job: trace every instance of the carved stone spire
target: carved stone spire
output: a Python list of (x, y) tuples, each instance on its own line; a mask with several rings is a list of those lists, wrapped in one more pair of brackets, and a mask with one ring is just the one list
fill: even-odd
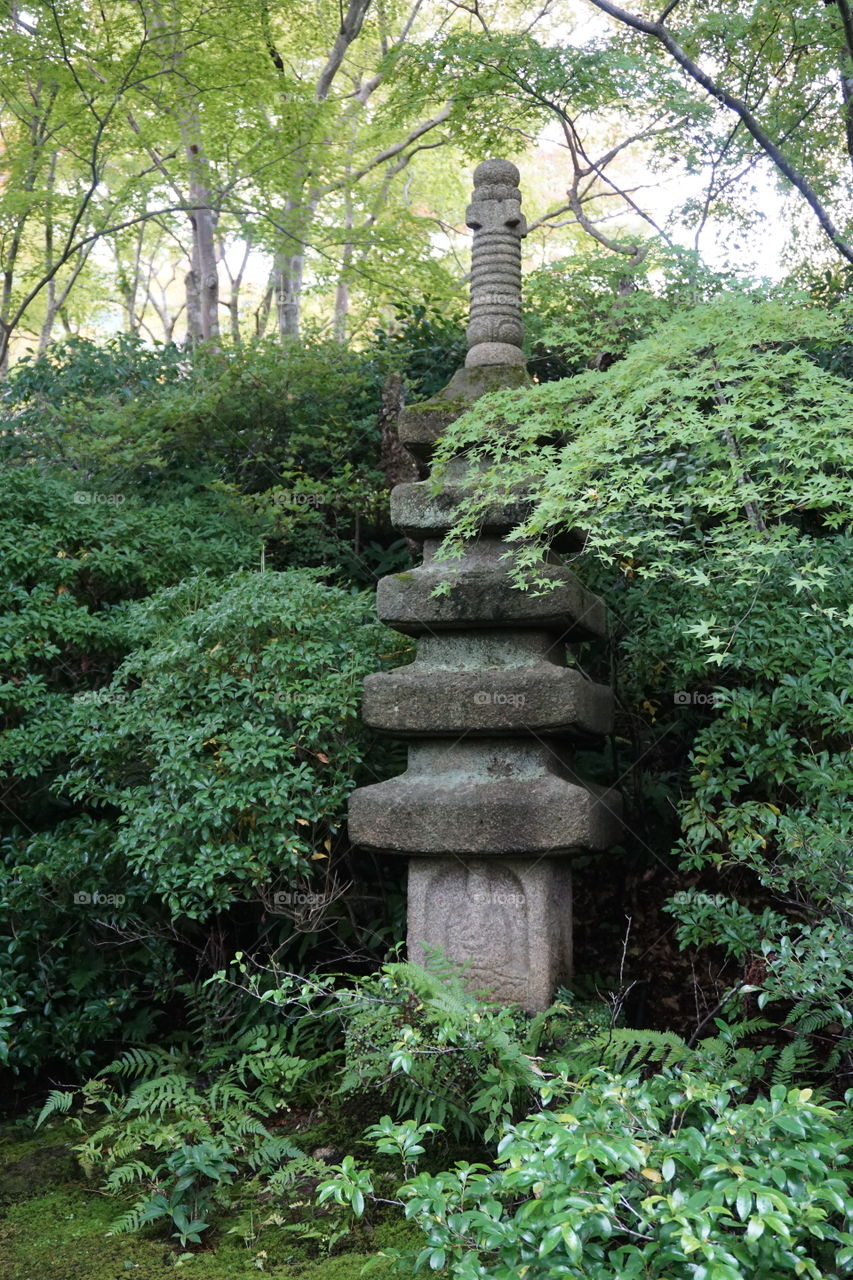
[(473, 199), (466, 212), (466, 225), (474, 231), (472, 257), (470, 320), (467, 332), (469, 349), (465, 366), (523, 365), (521, 306), (521, 239), (526, 233), (526, 222), (521, 210), (521, 195), (519, 189), (519, 170), (507, 160), (491, 159), (480, 164), (475, 171)]
[[(574, 753), (600, 741), (611, 728), (612, 695), (567, 661), (567, 645), (605, 636), (605, 608), (555, 556), (541, 569), (552, 581), (552, 591), (533, 596), (515, 588), (503, 537), (525, 517), (525, 496), (516, 494), (488, 508), (479, 531), (458, 561), (441, 561), (436, 554), (464, 499), (468, 478), (464, 461), (451, 465), (439, 493), (431, 481), (398, 484), (391, 493), (392, 522), (412, 541), (423, 545), (423, 563), (412, 571), (384, 577), (377, 586), (377, 614), (388, 626), (418, 638), (417, 660), (405, 667), (367, 677), (362, 716), (372, 727), (408, 740), (408, 768), (396, 778), (357, 789), (349, 800), (349, 832), (356, 845), (408, 857), (408, 943), (410, 959), (423, 961), (432, 946), (468, 966), (469, 984), (532, 1010), (548, 1007), (556, 986), (571, 975), (571, 859), (615, 843), (620, 833), (618, 793), (585, 783), (574, 770)], [(520, 240), (524, 232), (516, 168), (505, 161), (489, 160), (476, 169), (474, 198), (466, 219), (475, 232), (468, 358), (445, 389), (430, 401), (404, 409), (400, 416), (399, 440), (426, 463), (442, 431), (479, 396), (498, 388), (524, 385), (528, 380), (522, 352)]]

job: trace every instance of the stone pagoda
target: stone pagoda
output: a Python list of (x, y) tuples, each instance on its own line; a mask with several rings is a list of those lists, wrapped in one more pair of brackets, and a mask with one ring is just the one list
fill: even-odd
[[(423, 564), (411, 572), (389, 575), (378, 584), (377, 607), (380, 620), (397, 631), (417, 637), (417, 659), (410, 665), (366, 678), (362, 711), (366, 724), (408, 741), (408, 767), (401, 776), (356, 790), (349, 801), (349, 831), (355, 845), (408, 857), (408, 951), (411, 959), (424, 962), (426, 944), (467, 965), (467, 985), (532, 1011), (547, 1007), (557, 986), (571, 977), (572, 941), (571, 857), (605, 848), (619, 840), (620, 795), (584, 783), (572, 769), (572, 748), (597, 742), (612, 726), (612, 694), (566, 663), (566, 644), (605, 635), (604, 605), (555, 557), (545, 569), (554, 586), (547, 594), (530, 595), (512, 585), (503, 537), (522, 518), (527, 506), (519, 496), (489, 509), (478, 538), (465, 545), (462, 559), (440, 562), (435, 553), (451, 525), (466, 483), (464, 463), (453, 463), (439, 495), (430, 481), (398, 485), (392, 492), (392, 520), (404, 535), (423, 545)], [(410, 452), (427, 463), (443, 430), (483, 393), (529, 382), (521, 347), (521, 239), (526, 231), (515, 165), (490, 159), (477, 167), (466, 223), (474, 232), (468, 353), (465, 366), (434, 399), (402, 411), (398, 437)]]

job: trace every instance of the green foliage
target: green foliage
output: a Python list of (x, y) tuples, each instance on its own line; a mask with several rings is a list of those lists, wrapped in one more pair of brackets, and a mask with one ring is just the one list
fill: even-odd
[(138, 607), (127, 621), (138, 642), (106, 690), (69, 725), (74, 744), (59, 790), (85, 806), (116, 811), (115, 848), (130, 869), (156, 889), (174, 917), (202, 918), (261, 886), (306, 878), (312, 857), (328, 852), (362, 755), (362, 740), (355, 727), (362, 677), (375, 666), (387, 633), (374, 621), (371, 598), (322, 585), (316, 573), (296, 569), (288, 573), (242, 574), (220, 583), (196, 579), (165, 590)]
[(321, 566), (334, 568), (346, 580), (372, 584), (381, 573), (409, 565), (409, 551), (391, 528), (386, 479), (378, 469), (380, 440), (377, 420), (382, 384), (390, 371), (403, 375), (410, 396), (427, 395), (445, 383), (464, 356), (463, 327), (424, 306), (398, 310), (397, 323), (376, 333), (363, 353), (329, 341), (262, 342), (234, 349), (180, 351), (170, 344), (153, 350), (123, 334), (102, 345), (78, 338), (59, 344), (42, 356), (19, 361), (5, 385), (0, 412), (0, 456), (14, 466), (50, 457), (52, 474), (73, 482), (74, 501), (108, 512), (139, 500), (168, 509), (170, 502), (199, 503), (221, 512), (265, 542), (265, 561), (270, 567)]
[(114, 608), (122, 601), (138, 598), (194, 573), (222, 574), (255, 562), (261, 527), (247, 520), (227, 497), (213, 492), (168, 499), (153, 507), (142, 504), (135, 495), (83, 486), (28, 466), (6, 471), (2, 481), (3, 509), (0, 519), (0, 613), (2, 623), (0, 706), (4, 729), (19, 725), (57, 694), (74, 694), (103, 684), (128, 646), (123, 615)]
[[(47, 444), (59, 449), (72, 444), (71, 433), (93, 436), (104, 434), (111, 415), (116, 418), (130, 404), (162, 393), (163, 388), (177, 384), (185, 374), (189, 357), (172, 343), (153, 348), (142, 344), (139, 339), (122, 333), (101, 344), (78, 337), (69, 338), (38, 357), (28, 354), (19, 359), (2, 386), (0, 433), (5, 458), (45, 456)], [(77, 451), (82, 451), (84, 441), (77, 439), (72, 442)]]
[(614, 1021), (613, 1012), (601, 999), (594, 1002), (580, 1000), (567, 988), (559, 988), (552, 1004), (532, 1017), (524, 1038), (525, 1049), (529, 1052), (548, 1058), (555, 1056), (568, 1044), (593, 1038), (610, 1031)]
[[(853, 957), (850, 868), (853, 623), (851, 384), (828, 367), (827, 353), (848, 340), (841, 318), (796, 301), (763, 301), (732, 295), (670, 319), (606, 370), (483, 400), (448, 431), (442, 459), (460, 452), (485, 463), (454, 537), (473, 535), (483, 506), (518, 486), (531, 493), (530, 515), (511, 535), (519, 545), (519, 586), (548, 590), (540, 554), (556, 531), (584, 528), (587, 546), (578, 566), (587, 583), (605, 597), (614, 624), (619, 771), (628, 781), (628, 846), (677, 856), (691, 886), (698, 876), (723, 873), (729, 878), (710, 898), (684, 889), (671, 902), (683, 944), (722, 946), (742, 972), (739, 986), (761, 988), (761, 1008), (784, 1027), (782, 1043), (796, 1042), (780, 1068), (842, 1073), (850, 1067), (849, 974)], [(681, 825), (669, 838), (673, 808)]]
[(512, 1010), (481, 1004), (465, 989), (456, 967), (434, 959), (431, 970), (410, 964), (386, 964), (378, 976), (339, 993), (340, 1008), (346, 1015), (346, 1067), (340, 1087), (343, 1094), (379, 1088), (399, 1117), (439, 1126), (454, 1136), (481, 1134), (487, 1140), (498, 1131), (502, 1123), (528, 1101), (536, 1078), (530, 1060), (520, 1045)]
[(389, 370), (404, 373), (408, 400), (417, 401), (429, 399), (447, 384), (456, 370), (464, 364), (467, 347), (465, 336), (465, 318), (462, 311), (439, 305), (431, 298), (415, 304), (395, 304), (392, 308), (394, 319), (387, 327), (379, 326), (373, 336), (374, 357), (379, 365)]
[(92, 691), (47, 690), (24, 723), (10, 726), (3, 737), (3, 763), (9, 774), (37, 779), (59, 812), (59, 820), (41, 830), (14, 829), (4, 843), (3, 916), (6, 926), (0, 969), (9, 1001), (41, 1010), (41, 1017), (15, 1022), (9, 1058), (18, 1071), (56, 1055), (84, 1066), (100, 1041), (121, 1031), (129, 1039), (144, 1039), (178, 979), (176, 944), (206, 946), (200, 923), (241, 910), (253, 946), (267, 910), (273, 918), (261, 931), (282, 943), (295, 936), (294, 912), (278, 907), (280, 897), (309, 891), (332, 903), (338, 896), (334, 863), (345, 802), (359, 771), (368, 740), (355, 726), (362, 675), (378, 666), (389, 642), (366, 596), (324, 585), (315, 571), (194, 577), (113, 612), (110, 619), (128, 653), (109, 682)]
[(734, 283), (732, 273), (711, 271), (694, 253), (666, 248), (650, 240), (639, 264), (600, 248), (579, 252), (534, 270), (524, 277), (525, 339), (531, 353), (528, 366), (539, 383), (560, 379), (592, 368), (603, 370), (624, 356), (632, 344), (648, 336), (663, 323), (678, 316), (682, 310), (712, 299)]
[[(635, 571), (666, 576), (679, 571), (698, 588), (704, 584), (696, 561), (743, 565), (744, 554), (750, 555), (749, 568), (762, 569), (796, 545), (796, 535), (832, 531), (851, 518), (849, 478), (853, 455), (848, 431), (850, 386), (809, 359), (808, 346), (839, 340), (840, 324), (814, 308), (731, 295), (670, 320), (602, 374), (590, 372), (560, 382), (489, 396), (450, 426), (438, 458), (441, 465), (458, 453), (491, 462), (457, 532), (474, 532), (477, 510), (514, 485), (524, 483), (534, 498), (530, 515), (513, 533), (514, 540), (552, 537), (555, 530), (580, 526), (588, 531), (587, 549)], [(536, 565), (536, 548), (529, 549), (521, 562)]]
[(51, 457), (76, 475), (98, 474), (104, 482), (132, 487), (179, 481), (187, 474), (236, 484), (241, 491), (255, 492), (271, 487), (292, 469), (315, 477), (333, 474), (344, 465), (365, 467), (376, 458), (375, 416), (382, 375), (369, 356), (361, 356), (336, 343), (291, 341), (286, 347), (267, 341), (242, 348), (215, 350), (203, 346), (185, 353), (169, 343), (153, 350), (125, 334), (100, 344), (77, 338), (55, 346), (45, 355), (17, 363), (3, 392), (5, 443), (12, 456)]
[(353, 1099), (378, 1094), (399, 1118), (440, 1127), (454, 1138), (470, 1135), (490, 1139), (507, 1119), (529, 1104), (537, 1077), (535, 1065), (524, 1044), (528, 1019), (520, 1010), (480, 1003), (465, 987), (460, 967), (436, 953), (426, 969), (412, 963), (388, 962), (377, 972), (343, 982), (276, 973), (250, 976), (247, 989), (263, 1002), (298, 1015), (299, 1026), (320, 1018), (340, 1026), (342, 1055), (335, 1094)]
[[(746, 1102), (743, 1086), (675, 1068), (645, 1080), (598, 1070), (577, 1084), (564, 1078), (557, 1091), (556, 1106), (507, 1129), (498, 1146), (496, 1167), (461, 1162), (445, 1173), (410, 1176), (398, 1192), (407, 1217), (421, 1225), (425, 1247), (405, 1260), (414, 1269), (444, 1270), (456, 1280), (512, 1280), (531, 1274), (542, 1280), (579, 1274), (594, 1280), (665, 1275), (676, 1280), (775, 1280), (784, 1273), (820, 1279), (847, 1273), (853, 1254), (853, 1184), (849, 1167), (851, 1108), (820, 1104), (809, 1090), (775, 1088)], [(372, 1183), (361, 1177), (359, 1201), (350, 1190), (359, 1173), (351, 1166), (320, 1187), (321, 1198), (341, 1194), (356, 1215), (372, 1193)], [(388, 1146), (394, 1130), (385, 1124), (382, 1141)], [(401, 1148), (413, 1135), (400, 1133)]]
[[(73, 1147), (87, 1175), (100, 1175), (104, 1192), (124, 1199), (132, 1188), (142, 1188), (134, 1203), (113, 1223), (113, 1233), (131, 1232), (161, 1221), (172, 1226), (182, 1246), (198, 1244), (216, 1212), (234, 1201), (230, 1188), (240, 1180), (263, 1180), (265, 1186), (275, 1187), (275, 1177), (292, 1165), (302, 1176), (323, 1166), (308, 1159), (290, 1139), (273, 1132), (278, 1113), (306, 1090), (306, 1081), (324, 1060), (312, 1062), (290, 1054), (284, 1035), (271, 1044), (259, 1044), (254, 1033), (246, 1033), (229, 1046), (233, 1060), (225, 1066), (214, 1058), (194, 1061), (180, 1051), (131, 1049), (85, 1084), (76, 1099), (82, 1107), (74, 1119), (83, 1139)], [(39, 1117), (39, 1125), (56, 1115), (70, 1112), (75, 1094), (53, 1090)]]

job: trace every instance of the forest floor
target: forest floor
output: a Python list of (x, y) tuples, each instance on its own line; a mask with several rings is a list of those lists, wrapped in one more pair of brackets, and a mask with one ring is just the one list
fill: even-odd
[(421, 1235), (401, 1221), (379, 1223), (359, 1237), (350, 1236), (338, 1245), (334, 1256), (318, 1256), (317, 1232), (309, 1229), (304, 1240), (275, 1226), (263, 1226), (265, 1207), (260, 1205), (257, 1222), (247, 1232), (245, 1212), (237, 1219), (222, 1218), (203, 1249), (190, 1252), (152, 1229), (134, 1234), (110, 1235), (111, 1226), (123, 1209), (120, 1202), (99, 1192), (97, 1182), (87, 1179), (70, 1148), (77, 1135), (66, 1125), (33, 1136), (18, 1126), (0, 1129), (0, 1277), (4, 1280), (160, 1280), (186, 1275), (187, 1280), (230, 1280), (265, 1275), (285, 1280), (358, 1280), (367, 1262), (375, 1262), (370, 1276), (383, 1280), (391, 1275), (391, 1261), (381, 1261), (382, 1249), (412, 1247), (422, 1243)]

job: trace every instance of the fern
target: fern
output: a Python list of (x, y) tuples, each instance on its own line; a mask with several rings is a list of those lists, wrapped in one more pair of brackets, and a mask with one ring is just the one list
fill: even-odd
[(122, 1191), (132, 1184), (152, 1179), (155, 1175), (154, 1169), (143, 1161), (137, 1160), (119, 1166), (113, 1169), (103, 1184), (105, 1190), (111, 1193), (116, 1193)]
[(127, 1079), (137, 1079), (159, 1073), (166, 1063), (176, 1064), (176, 1057), (173, 1053), (154, 1047), (131, 1047), (103, 1069), (103, 1075), (115, 1075)]
[(39, 1114), (35, 1127), (37, 1130), (47, 1119), (60, 1114), (68, 1114), (74, 1101), (75, 1095), (74, 1091), (50, 1090), (47, 1099)]
[(126, 1112), (142, 1111), (146, 1113), (155, 1112), (162, 1117), (167, 1110), (181, 1111), (189, 1115), (201, 1116), (204, 1109), (204, 1101), (185, 1076), (172, 1071), (140, 1082), (128, 1097), (125, 1106)]
[(802, 1078), (811, 1073), (815, 1064), (815, 1056), (813, 1048), (803, 1036), (798, 1036), (785, 1046), (779, 1055), (773, 1070), (773, 1083), (789, 1086), (796, 1076)]
[(304, 1153), (288, 1139), (268, 1136), (247, 1156), (247, 1164), (254, 1171), (261, 1171), (282, 1163), (286, 1161), (300, 1163)]
[(143, 1195), (115, 1221), (113, 1232), (136, 1231), (147, 1224), (170, 1221), (181, 1244), (199, 1243), (217, 1199), (240, 1171), (267, 1179), (291, 1162), (302, 1169), (305, 1157), (293, 1143), (270, 1132), (266, 1120), (282, 1106), (282, 1091), (274, 1086), (277, 1081), (302, 1077), (313, 1066), (291, 1055), (278, 1041), (253, 1051), (247, 1035), (238, 1056), (213, 1067), (208, 1059), (194, 1071), (183, 1053), (143, 1047), (129, 1048), (77, 1094), (54, 1091), (47, 1099), (40, 1120), (70, 1110), (76, 1095), (87, 1112), (101, 1112), (97, 1126), (73, 1150), (87, 1174), (100, 1172), (106, 1193), (123, 1197), (133, 1185), (143, 1187)]
[(117, 1235), (137, 1232), (150, 1223), (150, 1218), (146, 1212), (148, 1205), (148, 1199), (141, 1199), (132, 1207), (112, 1222), (108, 1235)]
[(574, 1074), (581, 1075), (600, 1067), (626, 1074), (666, 1069), (685, 1062), (693, 1056), (693, 1052), (684, 1040), (673, 1032), (622, 1028), (611, 1028), (607, 1033), (589, 1039), (571, 1048), (567, 1063)]
[(278, 1193), (288, 1191), (308, 1179), (319, 1181), (321, 1177), (328, 1175), (329, 1169), (326, 1163), (307, 1154), (294, 1147), (292, 1156), (268, 1177), (267, 1185), (270, 1191)]

